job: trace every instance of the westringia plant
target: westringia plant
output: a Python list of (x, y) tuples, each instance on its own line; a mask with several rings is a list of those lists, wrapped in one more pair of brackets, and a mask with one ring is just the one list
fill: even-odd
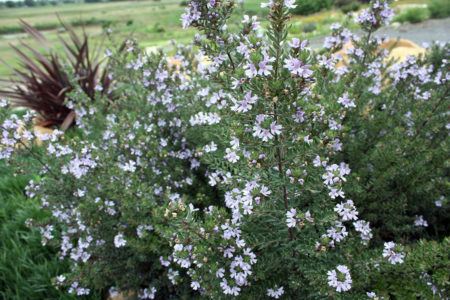
[[(225, 192), (225, 207), (209, 207), (202, 212), (184, 201), (171, 201), (166, 209), (166, 224), (156, 228), (169, 236), (173, 251), (169, 259), (173, 265), (187, 270), (192, 288), (212, 297), (240, 296), (244, 299), (271, 297), (295, 298), (302, 294), (304, 298), (332, 297), (347, 292), (355, 297), (366, 296), (364, 276), (371, 268), (363, 251), (372, 236), (369, 223), (359, 218), (354, 202), (345, 196), (346, 182), (350, 172), (349, 165), (334, 158), (342, 148), (342, 125), (346, 115), (356, 107), (356, 101), (348, 90), (348, 82), (341, 80), (346, 69), (335, 70), (336, 59), (329, 54), (317, 57), (307, 46), (307, 41), (287, 40), (289, 9), (295, 7), (294, 1), (271, 1), (261, 5), (269, 9), (270, 26), (263, 37), (258, 35), (259, 24), (255, 18), (243, 17), (241, 32), (233, 33), (227, 28), (227, 22), (233, 11), (233, 1), (192, 0), (182, 18), (184, 27), (193, 26), (201, 30), (196, 42), (212, 62), (200, 72), (214, 84), (197, 93), (198, 112), (189, 120), (194, 127), (206, 127), (203, 134), (205, 145), (196, 153), (208, 167), (209, 183)], [(386, 1), (376, 1), (357, 18), (360, 23), (372, 22), (375, 28), (386, 24), (393, 14)], [(336, 46), (352, 34), (342, 29), (339, 36), (332, 38)], [(391, 242), (389, 255), (397, 255), (398, 246)], [(371, 51), (369, 30), (364, 50)]]
[[(436, 237), (448, 234), (450, 217), (445, 200), (448, 196), (448, 128), (448, 101), (450, 97), (449, 66), (450, 44), (434, 45), (429, 56), (419, 58), (410, 56), (403, 62), (394, 65), (386, 59), (387, 50), (376, 51), (382, 41), (376, 37), (370, 40), (353, 41), (354, 47), (348, 49), (349, 63), (342, 78), (348, 85), (347, 94), (355, 100), (356, 108), (347, 115), (344, 122), (344, 128), (346, 135), (343, 139), (344, 149), (342, 156), (352, 167), (354, 175), (349, 183), (353, 188), (349, 192), (360, 210), (377, 229), (376, 233), (386, 239), (408, 237), (413, 239), (425, 231), (427, 235)], [(432, 58), (441, 52), (439, 63), (435, 64)], [(372, 51), (364, 52), (364, 47), (371, 47)], [(376, 29), (369, 23), (370, 33)]]
[[(75, 82), (72, 95), (78, 129), (65, 135), (58, 131), (51, 135), (39, 135), (43, 146), (37, 147), (32, 126), (32, 114), (28, 113), (21, 119), (11, 112), (7, 100), (1, 101), (0, 121), (2, 133), (0, 157), (17, 166), (17, 171), (40, 175), (27, 187), (27, 196), (41, 200), (42, 208), (52, 211), (53, 218), (45, 223), (27, 222), (42, 229), (43, 243), (60, 247), (60, 257), (71, 261), (73, 270), (55, 279), (55, 285), (67, 288), (69, 294), (86, 295), (94, 288), (123, 292), (140, 299), (168, 298), (261, 299), (267, 298), (300, 299), (361, 299), (387, 296), (431, 298), (448, 290), (448, 277), (444, 271), (449, 263), (437, 254), (449, 243), (419, 243), (424, 247), (413, 251), (398, 236), (383, 240), (373, 234), (369, 223), (355, 207), (365, 204), (355, 197), (361, 195), (358, 178), (365, 162), (355, 164), (358, 174), (350, 170), (362, 154), (350, 157), (351, 145), (366, 132), (379, 134), (379, 127), (367, 121), (385, 98), (392, 103), (403, 95), (430, 92), (434, 99), (449, 99), (439, 86), (448, 78), (448, 69), (432, 54), (416, 65), (435, 66), (431, 76), (437, 85), (425, 84), (419, 92), (413, 84), (423, 71), (415, 71), (411, 58), (401, 66), (383, 61), (384, 52), (378, 49), (381, 40), (373, 34), (393, 16), (387, 1), (376, 0), (356, 18), (365, 32), (361, 39), (337, 24), (325, 44), (326, 51), (319, 55), (308, 48), (307, 40), (287, 39), (289, 10), (295, 7), (294, 0), (275, 0), (261, 4), (269, 10), (269, 28), (262, 34), (256, 17), (245, 16), (237, 32), (228, 22), (235, 8), (234, 1), (192, 0), (182, 18), (183, 27), (194, 26), (200, 30), (193, 43), (201, 49), (196, 54), (190, 46), (177, 48), (175, 56), (169, 60), (162, 54), (146, 55), (132, 39), (126, 43), (125, 50), (110, 57), (110, 68), (114, 84), (111, 88), (118, 97), (112, 104), (98, 92), (94, 102)], [(399, 273), (410, 286), (420, 285), (421, 292), (401, 293), (390, 289)], [(413, 137), (422, 126), (433, 129), (444, 126), (441, 116), (411, 127)], [(351, 40), (355, 45), (347, 51), (350, 58), (347, 65), (332, 54)], [(21, 156), (30, 152), (36, 159), (36, 165), (23, 164)], [(401, 80), (407, 72), (414, 79), (403, 85)], [(395, 106), (394, 115), (403, 117), (403, 110)], [(389, 122), (389, 126), (403, 128), (402, 123)], [(376, 114), (378, 123), (388, 116)], [(425, 139), (419, 134), (416, 143)]]

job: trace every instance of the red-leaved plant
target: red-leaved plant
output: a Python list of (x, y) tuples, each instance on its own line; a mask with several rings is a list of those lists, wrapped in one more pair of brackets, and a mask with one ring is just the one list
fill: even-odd
[(65, 55), (61, 57), (50, 42), (36, 29), (21, 19), (22, 25), (27, 33), (36, 40), (47, 50), (47, 54), (43, 54), (21, 41), (21, 46), (31, 53), (26, 53), (21, 49), (12, 45), (11, 46), (21, 59), (20, 67), (14, 68), (4, 62), (13, 72), (13, 76), (0, 80), (7, 83), (7, 88), (0, 90), (0, 96), (10, 98), (14, 106), (31, 108), (38, 113), (37, 124), (45, 127), (60, 126), (63, 130), (73, 125), (75, 117), (74, 111), (65, 104), (69, 94), (73, 87), (71, 80), (75, 79), (87, 97), (93, 101), (96, 92), (111, 99), (110, 86), (113, 78), (108, 75), (108, 68), (102, 68), (102, 61), (100, 57), (102, 50), (102, 45), (91, 50), (88, 37), (85, 31), (80, 36), (67, 24), (60, 20), (61, 24), (70, 36), (69, 42), (60, 37)]

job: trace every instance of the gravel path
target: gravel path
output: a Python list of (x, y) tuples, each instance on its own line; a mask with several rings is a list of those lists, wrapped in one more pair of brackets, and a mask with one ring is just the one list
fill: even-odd
[[(450, 42), (450, 17), (445, 19), (438, 19), (428, 20), (418, 24), (393, 24), (377, 31), (377, 35), (386, 35), (392, 38), (398, 38), (407, 39), (412, 41), (420, 46), (424, 43), (430, 43), (437, 40), (446, 42)], [(325, 37), (320, 37), (310, 40), (311, 48), (322, 48)], [(361, 31), (356, 33), (361, 34)]]

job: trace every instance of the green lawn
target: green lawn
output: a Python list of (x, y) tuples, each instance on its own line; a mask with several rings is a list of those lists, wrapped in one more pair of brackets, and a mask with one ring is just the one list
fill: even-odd
[[(58, 35), (65, 36), (61, 31), (57, 17), (58, 14), (64, 21), (71, 23), (87, 22), (86, 31), (95, 40), (100, 41), (103, 36), (103, 27), (112, 27), (115, 37), (119, 40), (123, 39), (131, 33), (137, 38), (142, 46), (147, 47), (153, 46), (164, 47), (170, 45), (170, 40), (175, 40), (180, 43), (188, 43), (196, 33), (195, 29), (183, 30), (180, 23), (180, 16), (184, 11), (184, 7), (180, 6), (181, 0), (147, 0), (143, 1), (110, 2), (86, 4), (82, 3), (26, 8), (0, 9), (0, 33), (11, 32), (10, 34), (0, 34), (0, 58), (13, 66), (18, 66), (17, 56), (11, 49), (10, 44), (17, 45), (22, 41), (34, 47), (40, 46), (36, 42), (20, 32), (20, 18), (34, 26), (41, 28), (51, 28), (43, 31), (44, 35), (57, 46)], [(331, 23), (343, 21), (345, 17), (342, 12), (335, 10), (328, 12), (324, 12), (305, 17), (293, 17), (290, 35), (309, 39), (313, 37), (327, 34)], [(261, 0), (245, 0), (245, 9), (247, 14), (258, 14), (263, 21), (268, 10), (260, 8)], [(0, 76), (11, 73), (4, 64), (0, 62)], [(396, 5), (406, 3), (423, 3), (427, 0), (400, 0)], [(234, 23), (239, 22), (239, 18), (235, 17)], [(306, 25), (310, 30), (305, 29)]]
[[(69, 23), (84, 21), (90, 25), (86, 26), (86, 30), (93, 39), (100, 41), (103, 36), (103, 27), (111, 27), (117, 40), (125, 39), (131, 32), (136, 37), (142, 46), (147, 47), (155, 46), (160, 47), (165, 47), (169, 45), (171, 40), (175, 40), (179, 43), (189, 43), (197, 31), (193, 29), (185, 30), (181, 29), (180, 17), (185, 8), (180, 5), (181, 0), (163, 0), (159, 1), (147, 0), (134, 2), (112, 2), (89, 4), (68, 4), (53, 6), (26, 8), (4, 9), (0, 10), (0, 32), (12, 31), (13, 33), (0, 35), (0, 58), (13, 66), (18, 64), (17, 56), (11, 49), (10, 44), (17, 45), (22, 41), (34, 47), (40, 46), (24, 33), (16, 32), (21, 29), (19, 21), (20, 18), (34, 26), (41, 28), (54, 28), (49, 30), (41, 30), (47, 38), (57, 46), (58, 35), (65, 36), (59, 29), (57, 14), (65, 21)], [(341, 12), (325, 12), (307, 22), (320, 23), (314, 33), (308, 33), (306, 37), (326, 33), (331, 21), (338, 21), (344, 19)], [(245, 0), (245, 10), (247, 14), (258, 15), (263, 21), (268, 10), (260, 8), (261, 0)], [(291, 33), (297, 36), (302, 35), (303, 21), (297, 17), (292, 22)], [(9, 70), (5, 65), (0, 63), (0, 75), (10, 74)], [(236, 16), (232, 21), (237, 24), (240, 19)], [(81, 27), (77, 27), (77, 31), (81, 31)]]

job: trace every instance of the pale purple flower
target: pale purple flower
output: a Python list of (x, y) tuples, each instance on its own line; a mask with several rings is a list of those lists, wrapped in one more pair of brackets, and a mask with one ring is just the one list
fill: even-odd
[(245, 74), (248, 78), (252, 78), (259, 74), (256, 68), (253, 64), (248, 64), (244, 66), (244, 69), (246, 69)]
[(353, 223), (355, 230), (361, 234), (361, 239), (363, 240), (363, 244), (367, 244), (368, 242), (373, 236), (372, 231), (371, 233), (370, 223), (364, 220), (359, 220)]
[(291, 42), (288, 42), (288, 44), (290, 47), (295, 49), (300, 48), (300, 50), (306, 49), (305, 48), (308, 42), (307, 40), (303, 40), (300, 44), (300, 40), (297, 38), (293, 38)]
[(258, 65), (259, 68), (258, 73), (259, 75), (263, 75), (267, 76), (271, 74), (270, 71), (274, 70), (272, 69), (274, 68), (270, 65), (269, 65), (267, 61), (261, 61)]
[(223, 278), (224, 276), (225, 269), (221, 268), (220, 269), (216, 271), (216, 277), (219, 278)]
[(358, 211), (356, 209), (352, 200), (347, 200), (347, 202), (338, 204), (336, 206), (334, 209), (335, 213), (336, 211), (342, 219), (344, 221), (357, 220)]
[(339, 190), (336, 188), (330, 188), (330, 191), (329, 196), (333, 199), (334, 199), (338, 197), (345, 198), (344, 192), (340, 188)]
[(297, 1), (293, 0), (284, 0), (284, 6), (288, 8), (292, 9), (297, 7), (297, 5), (295, 5), (295, 2)]
[(291, 228), (296, 226), (297, 218), (297, 214), (296, 209), (292, 208), (291, 210), (286, 213), (287, 221), (286, 219), (287, 226)]
[(0, 99), (0, 109), (1, 107), (5, 107), (10, 104), (9, 103), (6, 99)]
[(404, 260), (405, 254), (402, 252), (395, 252), (394, 250), (396, 246), (397, 245), (393, 242), (385, 242), (384, 244), (383, 257), (387, 258), (390, 263), (394, 265), (398, 263), (400, 264), (403, 263), (403, 258)]
[(372, 292), (367, 292), (366, 294), (369, 299), (372, 299), (377, 297), (376, 293)]
[(354, 100), (353, 100), (348, 97), (348, 93), (347, 92), (343, 94), (343, 96), (338, 98), (337, 102), (343, 105), (345, 108), (356, 107)]
[(416, 220), (414, 221), (414, 225), (420, 227), (418, 226), (428, 227), (428, 224), (426, 220), (425, 221), (422, 215), (419, 216), (416, 216)]
[(274, 288), (267, 289), (267, 296), (272, 297), (276, 299), (279, 299), (284, 293), (284, 288), (282, 286), (279, 288), (278, 289), (276, 285)]
[(231, 149), (230, 148), (226, 148), (226, 155), (223, 157), (231, 163), (236, 163), (240, 158), (238, 154), (237, 156), (237, 153)]
[(251, 19), (248, 15), (244, 15), (244, 19), (242, 21), (243, 24), (251, 24), (252, 30), (256, 31), (257, 30), (260, 28), (260, 24), (257, 20), (257, 16), (252, 16)]
[(276, 121), (272, 122), (270, 126), (270, 130), (273, 135), (280, 135), (282, 132), (281, 133), (282, 125), (277, 125)]
[(157, 291), (155, 287), (150, 287), (152, 288), (146, 288), (138, 293), (138, 298), (141, 299), (154, 299)]
[(273, 7), (274, 5), (274, 4), (273, 0), (269, 0), (269, 2), (267, 3), (261, 3), (261, 8), (269, 7)]
[(310, 77), (313, 73), (314, 72), (310, 70), (311, 65), (304, 65), (301, 61), (296, 58), (291, 57), (284, 60), (285, 63), (284, 68), (288, 69), (292, 74), (297, 75), (301, 77), (306, 78)]

